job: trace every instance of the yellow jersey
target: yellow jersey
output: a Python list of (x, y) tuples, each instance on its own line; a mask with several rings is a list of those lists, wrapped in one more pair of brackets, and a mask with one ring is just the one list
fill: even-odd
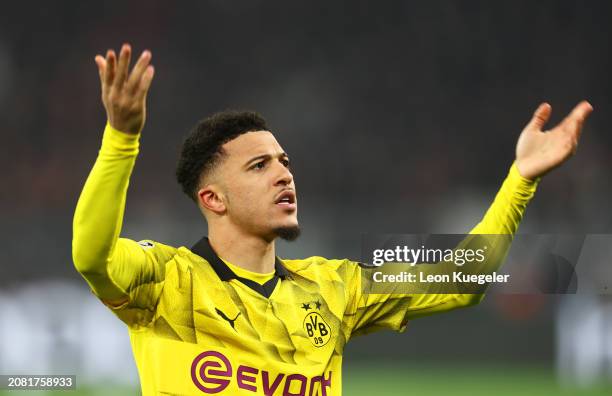
[[(267, 395), (340, 395), (342, 388), (342, 356), (345, 345), (351, 337), (385, 328), (403, 332), (410, 319), (478, 303), (482, 295), (448, 294), (365, 294), (361, 286), (366, 269), (358, 263), (347, 259), (333, 260), (315, 256), (301, 260), (276, 259), (274, 275), (268, 280), (252, 279), (246, 271), (232, 271), (233, 265), (219, 258), (205, 237), (191, 248), (168, 246), (152, 240), (135, 241), (119, 237), (129, 179), (139, 149), (139, 136), (125, 134), (107, 125), (100, 152), (78, 202), (74, 220), (73, 253), (74, 264), (98, 297), (127, 325), (144, 395), (262, 394)], [(492, 234), (514, 234), (527, 204), (535, 192), (537, 182), (522, 178), (514, 165), (487, 213), (471, 233)], [(123, 301), (118, 307), (108, 301)]]

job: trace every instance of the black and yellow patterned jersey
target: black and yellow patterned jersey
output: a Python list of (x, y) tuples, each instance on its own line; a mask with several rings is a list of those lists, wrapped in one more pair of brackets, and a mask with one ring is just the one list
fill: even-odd
[[(73, 258), (76, 267), (88, 282), (92, 290), (127, 325), (144, 395), (260, 394), (269, 395), (340, 395), (342, 388), (342, 352), (350, 337), (384, 328), (403, 331), (410, 319), (469, 305), (479, 301), (481, 296), (454, 294), (363, 294), (361, 284), (366, 269), (356, 262), (348, 260), (331, 260), (316, 256), (301, 260), (276, 259), (274, 275), (262, 284), (232, 270), (230, 265), (219, 258), (205, 237), (192, 247), (173, 247), (149, 240), (139, 242), (119, 237), (129, 178), (138, 152), (138, 136), (124, 134), (107, 126), (99, 155), (80, 197), (74, 219)], [(494, 202), (472, 233), (491, 234), (513, 234), (536, 187), (536, 182), (521, 178), (514, 165)]]

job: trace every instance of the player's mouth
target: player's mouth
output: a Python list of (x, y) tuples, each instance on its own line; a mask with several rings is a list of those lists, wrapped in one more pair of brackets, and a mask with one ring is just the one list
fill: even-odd
[(296, 195), (294, 190), (284, 190), (277, 196), (275, 200), (275, 204), (284, 209), (292, 211), (297, 210)]

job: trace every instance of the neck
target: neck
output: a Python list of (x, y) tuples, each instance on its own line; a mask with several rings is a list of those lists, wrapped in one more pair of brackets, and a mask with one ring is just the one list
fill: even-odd
[(269, 273), (274, 271), (275, 267), (275, 244), (273, 240), (269, 241), (251, 234), (246, 234), (235, 229), (230, 232), (225, 232), (221, 229), (209, 226), (209, 241), (213, 249), (217, 255), (233, 264), (241, 267), (249, 271), (260, 273)]

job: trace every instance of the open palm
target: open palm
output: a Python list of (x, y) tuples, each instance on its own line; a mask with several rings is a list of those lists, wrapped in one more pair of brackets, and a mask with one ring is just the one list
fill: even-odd
[(532, 179), (542, 176), (568, 159), (576, 150), (584, 122), (593, 109), (587, 101), (581, 101), (568, 116), (555, 127), (547, 131), (541, 131), (550, 117), (552, 109), (548, 103), (541, 104), (535, 112), (531, 120), (522, 132), (518, 140), (516, 150), (516, 164), (520, 174), (525, 178)]

